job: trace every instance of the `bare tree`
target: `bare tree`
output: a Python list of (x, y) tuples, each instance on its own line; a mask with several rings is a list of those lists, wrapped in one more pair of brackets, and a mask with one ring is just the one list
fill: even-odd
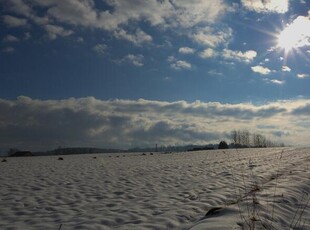
[(231, 138), (234, 144), (236, 145), (237, 143), (237, 130), (233, 130), (231, 133)]

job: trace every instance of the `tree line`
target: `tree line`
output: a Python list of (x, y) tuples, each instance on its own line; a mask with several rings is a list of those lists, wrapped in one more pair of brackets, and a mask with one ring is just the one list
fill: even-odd
[(251, 133), (247, 130), (235, 130), (231, 131), (230, 137), (235, 148), (254, 147), (262, 148), (265, 147), (284, 147), (284, 143), (278, 143), (273, 141), (269, 139), (264, 135), (257, 133)]

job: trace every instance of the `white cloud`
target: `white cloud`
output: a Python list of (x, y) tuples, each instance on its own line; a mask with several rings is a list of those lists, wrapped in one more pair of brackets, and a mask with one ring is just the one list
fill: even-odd
[(173, 1), (174, 7), (172, 13), (177, 26), (185, 27), (189, 28), (201, 23), (209, 24), (214, 22), (224, 13), (231, 10), (225, 2), (221, 0), (217, 1), (207, 0), (197, 0), (191, 1), (183, 0)]
[(72, 30), (67, 30), (60, 26), (59, 26), (48, 24), (49, 25), (45, 25), (44, 27), (47, 32), (50, 39), (53, 40), (60, 36), (60, 37), (64, 37), (69, 36), (74, 33)]
[[(222, 0), (197, 0), (189, 2), (186, 0), (171, 1), (163, 0), (164, 1), (152, 0), (145, 1), (137, 0), (126, 1), (110, 0), (104, 1), (112, 9), (106, 10), (101, 10), (97, 8), (94, 0), (85, 0), (81, 1), (71, 0), (48, 0), (44, 1), (38, 0), (31, 0), (27, 1), (17, 0), (10, 0), (9, 9), (13, 13), (26, 17), (37, 24), (41, 23), (45, 24), (53, 22), (64, 23), (78, 26), (82, 26), (92, 28), (99, 28), (111, 31), (122, 28), (132, 22), (142, 21), (150, 23), (153, 26), (160, 26), (163, 28), (191, 28), (198, 25), (205, 24), (212, 24), (226, 12), (231, 11), (231, 7)], [(46, 12), (42, 17), (38, 17), (39, 13), (37, 9), (42, 9), (43, 6)]]
[[(105, 0), (103, 4), (107, 4), (109, 9), (100, 9), (96, 1), (92, 0), (47, 0), (43, 1), (39, 0), (10, 0), (6, 9), (7, 11), (24, 18), (22, 19), (14, 18), (17, 19), (13, 22), (12, 18), (6, 18), (7, 23), (13, 26), (24, 25), (28, 22), (33, 23), (41, 27), (45, 30), (47, 25), (57, 25), (63, 28), (67, 28), (72, 24), (71, 33), (77, 28), (82, 27), (94, 29), (102, 29), (111, 32), (117, 39), (124, 39), (139, 45), (147, 43), (152, 41), (152, 37), (140, 29), (133, 31), (132, 25), (141, 22), (147, 23), (154, 27), (165, 30), (168, 29), (188, 31), (188, 34), (192, 33), (193, 28), (202, 27), (206, 27), (211, 28), (224, 14), (234, 9), (224, 0), (196, 0), (192, 1), (182, 0), (175, 1), (161, 0), (150, 0), (146, 1), (136, 0), (125, 1), (113, 0)], [(197, 32), (193, 36), (197, 42), (213, 47), (226, 44), (232, 30), (225, 30), (221, 31), (209, 29), (209, 32)], [(48, 32), (48, 36), (52, 39), (63, 36), (64, 31), (59, 34)]]
[(286, 82), (284, 80), (280, 80), (272, 79), (273, 80), (269, 80), (269, 82), (274, 84), (281, 85), (282, 85)]
[(176, 70), (187, 69), (191, 69), (192, 67), (192, 66), (189, 62), (182, 60), (178, 60), (170, 64), (170, 67)]
[(214, 49), (208, 48), (199, 53), (199, 55), (200, 57), (205, 59), (208, 58), (209, 58), (217, 56), (217, 53)]
[(105, 54), (107, 47), (107, 45), (103, 44), (96, 44), (92, 49), (93, 51), (97, 53), (97, 54), (102, 56), (103, 55)]
[[(41, 26), (44, 25), (48, 24), (50, 19), (47, 15), (42, 16), (44, 17), (38, 16), (36, 15), (38, 14), (35, 10), (34, 5), (37, 0), (23, 1), (25, 0), (10, 0), (6, 6), (8, 11), (9, 11), (13, 12), (19, 16), (23, 16), (24, 17), (28, 20), (33, 22)], [(48, 0), (44, 1), (40, 1), (40, 5), (42, 6), (46, 6), (54, 0)], [(43, 13), (41, 12), (39, 13), (41, 14)]]
[(299, 47), (310, 46), (310, 12), (309, 10), (308, 16), (299, 16), (281, 32), (279, 36), (279, 45), (284, 47), (290, 47), (294, 48)]
[(263, 75), (267, 75), (272, 72), (271, 71), (269, 68), (258, 65), (259, 66), (255, 66), (251, 67), (252, 71)]
[(114, 36), (118, 39), (123, 39), (131, 42), (135, 44), (136, 45), (140, 45), (144, 43), (148, 43), (152, 41), (152, 37), (140, 29), (137, 29), (135, 33), (133, 34), (128, 34), (125, 30), (121, 29), (114, 31)]
[(9, 27), (15, 27), (26, 26), (27, 24), (27, 20), (22, 18), (19, 18), (8, 15), (4, 15), (3, 18), (3, 22)]
[(123, 25), (127, 25), (129, 21), (139, 21), (141, 20), (149, 22), (152, 26), (161, 26), (165, 28), (170, 27), (176, 27), (189, 28), (202, 23), (213, 23), (225, 12), (230, 10), (227, 4), (221, 0), (216, 1), (204, 0), (197, 0), (189, 2), (185, 0), (171, 1), (158, 1), (154, 0), (144, 1), (139, 0), (123, 1), (111, 0), (107, 2), (113, 9), (113, 11), (107, 12), (101, 12), (99, 15), (100, 24), (109, 30), (117, 28)]
[(19, 42), (20, 40), (16, 37), (12, 35), (6, 35), (3, 39), (4, 42)]
[(256, 57), (257, 53), (257, 52), (253, 50), (249, 50), (243, 53), (244, 52), (239, 51), (235, 51), (227, 49), (224, 49), (222, 53), (222, 56), (226, 59), (231, 59), (245, 62), (249, 63), (250, 62)]
[(129, 21), (139, 21), (141, 20), (149, 22), (151, 25), (156, 26), (161, 24), (165, 24), (166, 18), (171, 16), (173, 8), (170, 2), (164, 1), (161, 2), (157, 1), (142, 1), (138, 0), (124, 1), (110, 0), (106, 2), (111, 6), (113, 10), (109, 11), (100, 12), (97, 24), (108, 30), (113, 30), (117, 28), (121, 27), (121, 25), (128, 25)]
[(138, 55), (128, 54), (123, 60), (123, 61), (127, 61), (136, 66), (140, 67), (144, 65), (143, 61), (144, 57), (143, 55), (139, 54)]
[(167, 61), (171, 63), (172, 62), (177, 61), (177, 59), (173, 56), (169, 56), (167, 59)]
[(241, 0), (242, 5), (248, 9), (252, 11), (255, 11), (261, 13), (271, 13), (269, 12), (278, 13), (286, 13), (288, 10), (289, 4), (289, 0)]
[(203, 29), (201, 29), (193, 34), (190, 35), (191, 38), (196, 42), (202, 45), (212, 47), (210, 48), (214, 48), (217, 47), (221, 45), (226, 46), (231, 38), (232, 36), (232, 30), (231, 28), (227, 28), (222, 30), (218, 30), (214, 28), (210, 27), (206, 27)]
[(99, 100), (92, 97), (84, 98), (74, 98), (58, 100), (37, 100), (22, 96), (14, 100), (0, 99), (1, 122), (0, 133), (7, 134), (1, 136), (0, 149), (16, 147), (23, 149), (50, 149), (60, 145), (67, 146), (84, 146), (124, 148), (132, 146), (154, 146), (156, 142), (161, 145), (167, 145), (173, 143), (182, 143), (186, 144), (216, 142), (225, 137), (225, 133), (229, 132), (234, 129), (245, 129), (254, 130), (258, 127), (264, 127), (264, 134), (270, 135), (271, 139), (276, 138), (273, 134), (277, 131), (290, 130), (291, 135), (284, 136), (282, 141), (291, 144), (308, 144), (309, 130), (304, 124), (309, 121), (310, 99), (305, 99), (278, 101), (257, 105), (249, 103), (232, 104), (215, 102), (206, 103), (198, 101), (193, 102), (179, 101), (170, 102), (145, 100)]
[[(74, 25), (91, 26), (93, 27), (96, 23), (98, 19), (98, 15), (95, 9), (95, 2), (92, 0), (79, 1), (69, 0), (64, 0), (60, 1), (56, 0), (50, 0), (46, 4), (50, 7), (47, 11), (48, 15), (61, 22), (68, 23)], [(36, 0), (37, 4), (42, 5), (42, 1)]]
[(309, 77), (310, 75), (308, 74), (297, 74), (297, 77), (302, 79), (303, 78)]
[(292, 69), (287, 66), (282, 66), (282, 71), (285, 72), (290, 72), (291, 70)]
[(188, 62), (183, 60), (179, 60), (177, 59), (173, 56), (169, 56), (166, 61), (170, 63), (170, 67), (173, 69), (177, 70), (186, 69), (191, 69), (192, 67), (191, 63)]
[(195, 49), (188, 47), (183, 47), (179, 48), (179, 53), (186, 54), (191, 54), (195, 53)]
[(214, 75), (221, 76), (223, 75), (223, 73), (216, 70), (212, 70), (208, 71), (209, 76), (210, 75)]
[(7, 6), (9, 10), (17, 14), (24, 16), (30, 16), (32, 12), (32, 10), (30, 6), (31, 3), (26, 3), (22, 0), (10, 0), (6, 6)]

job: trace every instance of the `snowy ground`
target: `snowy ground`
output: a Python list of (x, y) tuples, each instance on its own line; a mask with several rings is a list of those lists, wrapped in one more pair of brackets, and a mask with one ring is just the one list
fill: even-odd
[(58, 160), (58, 156), (18, 158), (8, 158), (6, 162), (0, 162), (0, 229), (7, 229), (119, 229), (243, 229), (251, 229), (247, 225), (255, 225), (255, 229), (310, 229), (310, 204), (308, 204), (310, 195), (310, 148), (271, 148), (269, 149), (252, 149), (217, 151), (209, 151), (163, 154), (157, 153), (144, 155), (140, 153), (130, 154), (100, 154), (63, 156), (64, 160)]

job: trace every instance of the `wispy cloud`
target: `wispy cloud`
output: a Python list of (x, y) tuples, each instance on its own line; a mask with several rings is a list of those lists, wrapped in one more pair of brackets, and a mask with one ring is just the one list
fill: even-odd
[(144, 43), (149, 43), (152, 41), (152, 37), (140, 29), (137, 29), (134, 34), (130, 34), (123, 29), (119, 29), (114, 32), (114, 36), (118, 39), (123, 39), (131, 42), (135, 44), (136, 45), (140, 45)]
[(15, 27), (26, 26), (27, 24), (27, 20), (23, 18), (19, 18), (8, 15), (4, 15), (3, 18), (3, 22), (9, 27)]
[(50, 39), (53, 40), (57, 38), (58, 37), (65, 37), (69, 36), (74, 33), (72, 30), (67, 30), (60, 26), (59, 26), (48, 24), (49, 25), (45, 25), (45, 27), (44, 27), (47, 32)]
[(212, 48), (208, 48), (199, 53), (199, 55), (200, 57), (205, 59), (207, 58), (211, 58), (217, 56), (217, 52), (213, 49)]
[(223, 73), (216, 70), (212, 70), (208, 71), (208, 74), (212, 75), (221, 76), (223, 75)]
[(101, 56), (104, 55), (108, 47), (106, 46), (108, 45), (102, 44), (97, 44), (92, 48), (94, 52), (95, 52), (99, 55)]
[(25, 32), (23, 38), (25, 40), (27, 40), (31, 38), (32, 36), (30, 32)]
[(12, 35), (6, 35), (3, 39), (2, 41), (5, 42), (19, 42), (20, 40), (16, 37)]
[(268, 82), (279, 85), (282, 85), (286, 82), (284, 80), (270, 79), (272, 80), (268, 80)]
[(29, 5), (22, 0), (11, 0), (7, 6), (9, 10), (19, 15), (24, 16), (30, 16), (32, 14), (32, 10), (30, 6), (30, 3)]
[(167, 59), (167, 60), (169, 63), (177, 61), (177, 59), (173, 56), (169, 56)]
[(300, 73), (302, 74), (297, 74), (297, 77), (302, 79), (310, 76), (309, 74)]
[(257, 53), (257, 52), (253, 50), (249, 50), (244, 52), (231, 50), (227, 49), (224, 49), (222, 53), (222, 55), (225, 59), (229, 59), (236, 60), (249, 63), (250, 62), (256, 57)]
[(139, 54), (136, 55), (132, 54), (128, 54), (127, 56), (123, 58), (123, 61), (126, 61), (132, 64), (133, 65), (140, 67), (144, 65), (143, 61), (144, 57), (143, 55)]
[(241, 0), (242, 5), (248, 9), (254, 11), (261, 13), (268, 13), (272, 12), (277, 13), (284, 13), (288, 11), (289, 4), (289, 0), (270, 0), (266, 1), (262, 0)]
[(15, 48), (13, 47), (4, 47), (2, 50), (2, 52), (7, 53), (11, 53), (15, 52)]
[(230, 28), (216, 29), (212, 27), (206, 27), (202, 29), (200, 29), (196, 32), (190, 35), (190, 36), (193, 40), (199, 44), (213, 48), (217, 47), (221, 45), (226, 46), (231, 38), (232, 36), (232, 31)]

